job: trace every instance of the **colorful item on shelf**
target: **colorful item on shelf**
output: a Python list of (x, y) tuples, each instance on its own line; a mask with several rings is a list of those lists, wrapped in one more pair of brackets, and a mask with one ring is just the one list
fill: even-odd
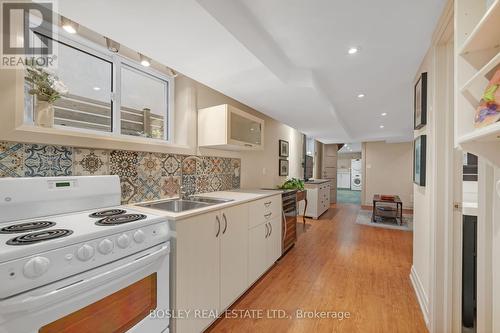
[(393, 201), (395, 198), (395, 196), (393, 195), (381, 195), (381, 200), (386, 201)]
[(496, 71), (485, 90), (479, 105), (476, 110), (474, 121), (475, 127), (478, 128), (486, 126), (496, 122), (500, 120), (500, 68), (496, 70)]

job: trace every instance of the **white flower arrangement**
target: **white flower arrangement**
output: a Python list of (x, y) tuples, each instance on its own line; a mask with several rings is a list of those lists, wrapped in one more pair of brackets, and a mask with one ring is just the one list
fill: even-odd
[(38, 67), (32, 66), (26, 67), (26, 74), (25, 79), (32, 85), (28, 93), (32, 95), (36, 95), (38, 99), (42, 101), (46, 101), (52, 104), (57, 100), (63, 95), (67, 94), (69, 90), (59, 78), (52, 71)]

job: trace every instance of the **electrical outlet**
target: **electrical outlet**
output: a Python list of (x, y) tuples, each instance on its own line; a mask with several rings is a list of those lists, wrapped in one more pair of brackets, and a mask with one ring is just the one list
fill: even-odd
[(262, 175), (266, 175), (267, 171), (265, 167), (263, 168), (262, 169)]

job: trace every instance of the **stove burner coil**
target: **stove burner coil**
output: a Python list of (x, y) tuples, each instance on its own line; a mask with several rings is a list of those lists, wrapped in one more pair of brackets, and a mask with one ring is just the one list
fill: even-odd
[(97, 225), (102, 226), (107, 226), (118, 225), (131, 222), (142, 220), (146, 218), (148, 216), (141, 214), (124, 214), (120, 215), (117, 215), (104, 218), (94, 223)]
[(34, 222), (29, 222), (25, 223), (17, 224), (5, 227), (0, 229), (0, 234), (7, 234), (22, 233), (34, 231), (51, 227), (55, 225), (56, 225), (56, 223), (48, 221), (32, 221)]
[(125, 214), (126, 212), (125, 210), (121, 209), (110, 209), (106, 210), (95, 212), (89, 215), (89, 217), (96, 218), (101, 218), (119, 215)]
[(65, 229), (49, 229), (51, 230), (46, 230), (22, 235), (9, 240), (5, 243), (8, 245), (28, 245), (33, 244), (39, 242), (46, 241), (63, 237), (71, 235), (73, 231)]

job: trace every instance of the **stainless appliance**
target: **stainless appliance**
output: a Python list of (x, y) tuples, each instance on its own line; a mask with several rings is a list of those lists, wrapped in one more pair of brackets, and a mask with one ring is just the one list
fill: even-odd
[(150, 318), (150, 310), (169, 311), (169, 230), (165, 218), (120, 205), (120, 184), (118, 176), (69, 177), (7, 178), (0, 179), (0, 272), (2, 284), (0, 291), (0, 333), (13, 332), (17, 333), (86, 331), (91, 332), (168, 332), (169, 319)]
[(282, 200), (283, 210), (282, 208), (283, 216), (282, 229), (283, 231), (282, 254), (289, 250), (295, 243), (297, 239), (297, 231), (296, 227), (297, 219), (297, 199), (296, 201), (297, 190), (283, 190), (282, 196)]

